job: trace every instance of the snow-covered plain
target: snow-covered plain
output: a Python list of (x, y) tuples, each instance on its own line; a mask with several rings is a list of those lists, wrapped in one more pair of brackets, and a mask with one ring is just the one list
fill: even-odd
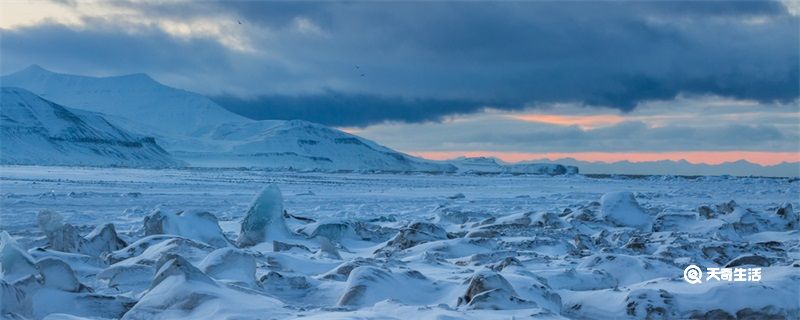
[[(798, 318), (800, 314), (800, 236), (798, 216), (800, 181), (785, 179), (708, 177), (589, 178), (584, 176), (426, 175), (303, 173), (223, 169), (144, 169), (4, 166), (0, 168), (0, 264), (3, 317), (40, 319), (111, 318), (136, 319), (280, 319), (301, 317), (311, 319), (371, 318), (423, 319), (632, 318)], [(758, 282), (705, 281), (695, 285), (683, 281), (683, 269), (691, 263), (703, 267), (761, 266), (763, 278)]]

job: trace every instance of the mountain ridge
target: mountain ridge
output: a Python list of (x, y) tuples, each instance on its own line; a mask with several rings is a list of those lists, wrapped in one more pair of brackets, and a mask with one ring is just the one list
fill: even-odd
[(164, 85), (144, 73), (104, 77), (94, 77), (53, 72), (45, 69), (38, 65), (32, 65), (20, 71), (5, 75), (1, 79), (4, 86), (20, 87), (35, 93), (44, 98), (69, 107), (123, 117), (136, 123), (130, 125), (129, 129), (137, 130), (141, 127), (148, 131), (155, 130), (155, 135), (194, 135), (198, 132), (226, 122), (247, 122), (252, 120), (225, 110), (208, 98), (202, 95)]
[(218, 105), (205, 96), (161, 84), (144, 74), (103, 77), (79, 76), (52, 72), (35, 65), (14, 73), (3, 76), (0, 80), (3, 84), (22, 87), (63, 105), (102, 113), (107, 119), (119, 127), (138, 133), (154, 136), (168, 152), (192, 166), (259, 167), (285, 169), (341, 171), (455, 172), (456, 168), (450, 164), (415, 157), (391, 149), (366, 139), (329, 127), (301, 120), (253, 120), (235, 114)]
[(142, 136), (128, 132), (113, 125), (100, 115), (94, 113), (68, 108), (44, 99), (24, 89), (11, 87), (1, 87), (2, 98), (0, 105), (0, 135), (2, 139), (0, 146), (0, 163), (7, 164), (97, 165), (149, 167), (168, 167), (181, 166), (181, 162), (175, 160), (150, 137)]

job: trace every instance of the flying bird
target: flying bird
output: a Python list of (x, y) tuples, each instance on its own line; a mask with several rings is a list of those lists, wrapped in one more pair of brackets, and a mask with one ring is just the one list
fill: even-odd
[(241, 25), (242, 24), (240, 20), (237, 20), (238, 24)]

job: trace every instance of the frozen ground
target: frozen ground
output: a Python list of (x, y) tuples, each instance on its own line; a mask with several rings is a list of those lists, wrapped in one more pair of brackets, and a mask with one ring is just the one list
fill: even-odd
[[(299, 317), (325, 319), (367, 317), (448, 319), (471, 318), (678, 318), (771, 317), (795, 319), (800, 315), (800, 237), (797, 214), (800, 182), (786, 179), (649, 177), (639, 179), (586, 177), (326, 174), (233, 170), (163, 170), (4, 166), (0, 172), (0, 227), (11, 236), (2, 238), (2, 312), (5, 317), (68, 318), (64, 313), (87, 318), (163, 319), (237, 318), (274, 319)], [(761, 267), (762, 277), (758, 282), (705, 281), (694, 285), (683, 281), (683, 269), (690, 264), (706, 267)], [(258, 201), (253, 201), (267, 185), (277, 186), (264, 192)]]

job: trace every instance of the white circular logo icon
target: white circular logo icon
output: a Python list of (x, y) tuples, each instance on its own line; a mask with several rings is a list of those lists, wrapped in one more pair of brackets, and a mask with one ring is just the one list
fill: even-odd
[(697, 284), (702, 283), (702, 272), (700, 268), (698, 266), (694, 265), (690, 265), (684, 269), (684, 271), (683, 276), (685, 281), (691, 284)]

